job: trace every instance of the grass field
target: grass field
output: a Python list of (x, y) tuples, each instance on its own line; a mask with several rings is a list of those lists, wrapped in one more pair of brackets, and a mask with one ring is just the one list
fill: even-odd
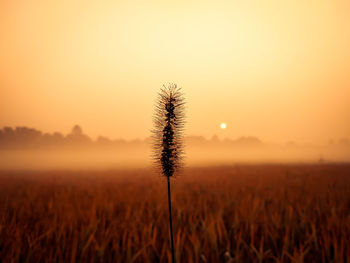
[[(177, 262), (350, 262), (350, 165), (241, 165), (226, 167), (186, 168), (182, 175), (172, 181), (174, 237)], [(12, 172), (4, 171), (0, 173), (0, 262), (170, 262), (169, 237), (166, 183), (164, 179), (147, 169), (130, 171), (88, 171)]]

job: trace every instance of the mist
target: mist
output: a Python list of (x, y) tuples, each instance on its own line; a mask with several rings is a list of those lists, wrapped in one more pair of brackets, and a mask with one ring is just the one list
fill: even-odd
[[(108, 169), (130, 169), (152, 167), (154, 162), (152, 155), (152, 138), (128, 141), (119, 139), (114, 141), (104, 137), (93, 140), (83, 133), (80, 127), (75, 126), (69, 134), (65, 135), (51, 134), (43, 134), (39, 131), (27, 128), (7, 129), (7, 134), (1, 129), (0, 138), (0, 170), (46, 170), (67, 169), (71, 170)], [(242, 137), (235, 139), (227, 139), (221, 140), (217, 136), (207, 139), (202, 136), (186, 136), (185, 141), (185, 149), (186, 155), (183, 161), (186, 166), (201, 166), (243, 164), (282, 163), (323, 163), (350, 162), (350, 142), (345, 139), (330, 142), (324, 145), (304, 144), (299, 144), (295, 142), (290, 142), (283, 144), (266, 143), (255, 137)]]

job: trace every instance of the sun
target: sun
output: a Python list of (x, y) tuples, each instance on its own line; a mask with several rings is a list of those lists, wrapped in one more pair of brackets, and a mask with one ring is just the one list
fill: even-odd
[(221, 123), (220, 126), (221, 129), (226, 129), (227, 128), (227, 124), (225, 123)]

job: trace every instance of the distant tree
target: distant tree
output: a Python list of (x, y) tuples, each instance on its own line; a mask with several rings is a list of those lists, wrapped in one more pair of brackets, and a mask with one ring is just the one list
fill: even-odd
[(62, 140), (64, 137), (61, 133), (57, 132), (54, 132), (53, 137), (58, 140)]
[(5, 127), (3, 128), (4, 136), (6, 137), (13, 136), (14, 134), (14, 129), (13, 131), (12, 127)]
[(99, 147), (109, 147), (113, 146), (112, 141), (108, 138), (103, 136), (99, 136), (96, 141), (96, 145)]
[(70, 134), (67, 135), (66, 138), (68, 145), (75, 146), (81, 146), (90, 144), (92, 141), (88, 136), (84, 134), (82, 129), (79, 125), (75, 125), (72, 129)]
[(71, 133), (72, 135), (79, 136), (83, 134), (82, 128), (78, 125), (76, 125), (72, 128)]
[(54, 148), (61, 147), (65, 145), (65, 139), (63, 135), (60, 133), (56, 132), (52, 134), (47, 133), (43, 134), (40, 141), (40, 147), (45, 148)]

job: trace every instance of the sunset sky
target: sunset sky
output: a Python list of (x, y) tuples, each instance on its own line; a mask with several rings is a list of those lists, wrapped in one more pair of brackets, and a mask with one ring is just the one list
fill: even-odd
[[(344, 137), (350, 138), (350, 0), (285, 1), (278, 0), (256, 1), (94, 1), (70, 0), (65, 1), (31, 0), (22, 1), (0, 0), (0, 126), (29, 126), (48, 132), (59, 131), (67, 134), (74, 124), (80, 124), (89, 136), (105, 135), (111, 138), (145, 138), (151, 134), (153, 108), (157, 93), (163, 83), (174, 82), (183, 88), (187, 102), (187, 134), (205, 135), (208, 139), (214, 134), (223, 137), (256, 136), (265, 141), (284, 142), (291, 140), (300, 142), (325, 143), (331, 138), (338, 139)], [(228, 123), (225, 131), (219, 127), (222, 122)]]

